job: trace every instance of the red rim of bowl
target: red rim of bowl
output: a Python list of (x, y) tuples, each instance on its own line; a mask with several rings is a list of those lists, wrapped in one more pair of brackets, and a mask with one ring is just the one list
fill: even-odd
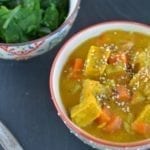
[(84, 32), (90, 28), (92, 28), (96, 26), (108, 24), (123, 23), (128, 23), (132, 25), (134, 24), (137, 25), (142, 26), (148, 28), (150, 28), (150, 26), (142, 23), (140, 23), (129, 21), (109, 21), (107, 22), (99, 23), (95, 25), (93, 25), (82, 30), (77, 33), (73, 36), (66, 42), (65, 43), (62, 47), (58, 52), (54, 60), (50, 71), (49, 84), (49, 89), (51, 94), (51, 98), (54, 104), (57, 111), (60, 115), (61, 118), (68, 128), (72, 130), (79, 135), (81, 135), (81, 137), (85, 137), (84, 138), (97, 144), (102, 144), (106, 146), (110, 146), (123, 148), (127, 147), (130, 148), (139, 146), (143, 146), (149, 144), (150, 144), (150, 139), (147, 139), (135, 142), (123, 143), (113, 142), (97, 138), (88, 133), (77, 126), (71, 121), (67, 115), (68, 114), (63, 113), (63, 112), (59, 106), (59, 105), (56, 100), (54, 93), (53, 84), (53, 76), (55, 68), (55, 65), (59, 56), (63, 51), (65, 46), (77, 36), (77, 35), (82, 33), (83, 32)]
[[(77, 0), (77, 3), (74, 9), (68, 18), (68, 15), (66, 19), (56, 30), (55, 30), (51, 33), (49, 34), (34, 40), (26, 41), (28, 42), (14, 43), (0, 43), (0, 45), (9, 46), (18, 46), (19, 45), (20, 46), (32, 43), (36, 42), (40, 40), (44, 40), (48, 38), (48, 37), (53, 35), (60, 31), (61, 29), (69, 23), (72, 18), (72, 17), (78, 10), (80, 5), (80, 1), (82, 0)], [(68, 14), (69, 16), (69, 11)]]

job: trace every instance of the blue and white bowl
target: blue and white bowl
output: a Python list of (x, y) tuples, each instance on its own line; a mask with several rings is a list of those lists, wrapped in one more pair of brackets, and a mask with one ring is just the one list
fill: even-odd
[(80, 0), (70, 0), (69, 3), (70, 4), (68, 16), (67, 17), (63, 24), (57, 29), (53, 32), (49, 34), (48, 35), (35, 40), (22, 43), (8, 44), (4, 43), (0, 43), (0, 58), (3, 59), (7, 59), (14, 60), (12, 59), (18, 60), (22, 60), (31, 58), (42, 54), (48, 51), (49, 51), (60, 42), (62, 41), (65, 36), (66, 36), (73, 24), (78, 13), (79, 8), (80, 4)]

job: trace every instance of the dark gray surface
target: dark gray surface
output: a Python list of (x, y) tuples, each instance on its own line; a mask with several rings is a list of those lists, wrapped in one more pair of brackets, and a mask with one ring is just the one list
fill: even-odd
[[(61, 46), (64, 42), (59, 45), (50, 52), (42, 56), (35, 58), (31, 60), (19, 62), (11, 61), (6, 61), (0, 60), (0, 118), (8, 127), (14, 134), (18, 139), (26, 150), (92, 150), (89, 146), (85, 145), (77, 139), (74, 135), (70, 134), (68, 130), (57, 115), (54, 107), (52, 103), (50, 98), (49, 87), (49, 73), (51, 66), (53, 60), (57, 52)], [(114, 20), (130, 20), (150, 24), (150, 0), (82, 0), (81, 7), (79, 14), (75, 23), (72, 29), (67, 37), (64, 41), (65, 41), (72, 35), (81, 29), (90, 25), (101, 22), (105, 21)]]

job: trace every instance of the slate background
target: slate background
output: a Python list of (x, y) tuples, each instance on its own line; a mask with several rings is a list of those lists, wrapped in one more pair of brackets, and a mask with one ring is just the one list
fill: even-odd
[(56, 114), (56, 111), (52, 103), (50, 98), (49, 87), (49, 73), (54, 58), (59, 49), (65, 41), (75, 33), (84, 28), (90, 25), (101, 22), (105, 21), (116, 20), (128, 20), (140, 22), (150, 24), (150, 0), (82, 0), (81, 4), (81, 8), (79, 12), (78, 16), (70, 32), (63, 42), (56, 47), (50, 52), (36, 58), (26, 61), (22, 61), (18, 62), (14, 61), (8, 61), (0, 60), (0, 119), (4, 122), (17, 138), (23, 146), (25, 150), (93, 150), (89, 146), (85, 145), (73, 135), (69, 133), (69, 130), (65, 126), (60, 119)]

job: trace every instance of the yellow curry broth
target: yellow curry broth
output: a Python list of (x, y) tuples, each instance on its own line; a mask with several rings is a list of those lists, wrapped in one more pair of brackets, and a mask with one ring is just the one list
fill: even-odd
[[(81, 95), (82, 87), (83, 80), (88, 78), (88, 77), (84, 75), (84, 67), (82, 71), (80, 78), (76, 79), (72, 79), (70, 76), (70, 72), (72, 71), (72, 64), (73, 60), (77, 58), (81, 58), (86, 62), (87, 55), (89, 50), (92, 45), (100, 47), (106, 45), (106, 44), (110, 45), (110, 49), (112, 48), (111, 54), (115, 54), (119, 52), (124, 52), (128, 53), (129, 60), (128, 60), (130, 64), (129, 68), (132, 67), (132, 63), (134, 58), (137, 53), (137, 52), (141, 52), (146, 49), (150, 50), (150, 36), (145, 35), (138, 33), (121, 31), (119, 30), (108, 31), (97, 37), (94, 37), (86, 41), (78, 47), (76, 49), (69, 58), (66, 64), (63, 69), (60, 79), (60, 90), (62, 99), (65, 107), (70, 117), (70, 112), (72, 108), (80, 103), (80, 99)], [(98, 127), (97, 123), (94, 121), (86, 127), (82, 127), (84, 130), (93, 135), (99, 138), (100, 138), (112, 141), (121, 142), (127, 142), (138, 141), (146, 138), (150, 138), (150, 134), (146, 135), (141, 134), (137, 133), (132, 130), (132, 124), (134, 121), (140, 114), (144, 108), (147, 104), (150, 104), (150, 100), (148, 98), (143, 101), (136, 104), (131, 104), (132, 99), (126, 102), (127, 101), (119, 102), (114, 99), (113, 101), (113, 97), (109, 97), (109, 99), (105, 100), (105, 104), (108, 105), (110, 110), (115, 114), (120, 116), (123, 121), (122, 124), (122, 128), (119, 130), (111, 134), (109, 134)], [(125, 86), (129, 88), (132, 95), (134, 91), (132, 91), (131, 87), (129, 87), (129, 83), (135, 73), (137, 73), (133, 68), (131, 74), (129, 74), (128, 78), (129, 79), (122, 82)], [(117, 77), (112, 80), (115, 80), (120, 84), (120, 81), (118, 82), (118, 77)], [(95, 79), (100, 82), (101, 82), (100, 79)], [(101, 100), (99, 103), (100, 103), (101, 106)]]

